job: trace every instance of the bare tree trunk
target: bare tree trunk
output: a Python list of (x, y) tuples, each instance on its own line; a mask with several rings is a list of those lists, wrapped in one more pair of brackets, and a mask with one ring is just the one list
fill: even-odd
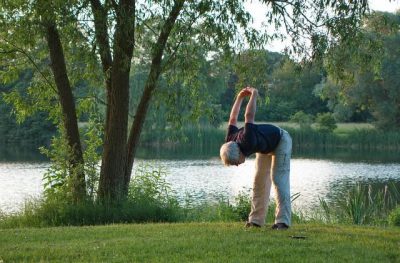
[(66, 133), (68, 144), (72, 151), (72, 156), (70, 161), (71, 169), (70, 173), (72, 186), (72, 194), (75, 201), (82, 200), (86, 195), (86, 188), (85, 177), (83, 167), (84, 163), (79, 133), (74, 99), (67, 73), (64, 54), (58, 31), (55, 25), (50, 23), (51, 24), (46, 25), (46, 38), (50, 52), (51, 66), (55, 81), (61, 105), (64, 125)]
[(127, 193), (131, 177), (135, 154), (138, 146), (140, 136), (147, 112), (152, 94), (156, 87), (161, 71), (162, 57), (169, 35), (175, 24), (177, 18), (182, 10), (185, 0), (176, 0), (174, 5), (167, 19), (164, 24), (157, 41), (153, 50), (153, 57), (151, 67), (140, 102), (136, 110), (136, 113), (134, 121), (131, 127), (127, 147), (127, 154), (126, 167), (124, 179), (124, 192)]

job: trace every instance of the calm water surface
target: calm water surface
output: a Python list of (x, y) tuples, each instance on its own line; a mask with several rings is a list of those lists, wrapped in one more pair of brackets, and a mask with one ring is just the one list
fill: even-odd
[[(342, 158), (324, 157), (320, 159), (316, 156), (301, 157), (295, 155), (291, 163), (291, 193), (300, 193), (300, 197), (292, 204), (297, 209), (305, 210), (317, 205), (320, 197), (324, 198), (340, 195), (347, 188), (358, 182), (366, 184), (384, 184), (390, 182), (400, 183), (400, 163), (399, 156), (390, 155), (390, 159), (382, 161), (378, 158), (362, 158), (354, 161), (353, 155)], [(198, 200), (214, 200), (218, 196), (224, 196), (233, 200), (236, 195), (243, 190), (248, 191), (252, 186), (254, 167), (254, 159), (250, 159), (238, 167), (224, 167), (218, 158), (201, 156), (201, 159), (159, 159), (155, 159), (148, 156), (136, 160), (134, 168), (140, 163), (151, 162), (164, 167), (167, 171), (166, 179), (177, 193), (182, 202), (188, 194)], [(23, 203), (26, 198), (41, 196), (42, 191), (42, 177), (48, 166), (49, 162), (27, 160), (23, 161), (0, 159), (0, 210), (7, 212), (14, 212), (21, 208)], [(276, 194), (272, 190), (272, 197)]]

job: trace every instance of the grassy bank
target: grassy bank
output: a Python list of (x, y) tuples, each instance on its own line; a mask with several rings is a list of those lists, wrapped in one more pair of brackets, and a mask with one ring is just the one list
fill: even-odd
[[(287, 231), (274, 231), (268, 228), (245, 230), (241, 223), (191, 223), (189, 224), (140, 224), (85, 227), (29, 228), (0, 230), (0, 262), (153, 262), (400, 262), (399, 246), (400, 242), (400, 228), (383, 228), (308, 224), (296, 225)], [(300, 236), (306, 239), (298, 239), (291, 236)]]

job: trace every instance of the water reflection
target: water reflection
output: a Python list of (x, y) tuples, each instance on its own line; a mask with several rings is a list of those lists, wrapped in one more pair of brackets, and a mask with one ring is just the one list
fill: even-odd
[[(291, 164), (291, 193), (300, 193), (300, 197), (294, 202), (294, 207), (306, 211), (319, 204), (319, 198), (332, 198), (339, 197), (358, 182), (378, 186), (392, 181), (400, 186), (400, 165), (399, 154), (389, 153), (362, 153), (347, 151), (324, 152), (312, 151), (295, 151)], [(134, 168), (141, 162), (152, 162), (167, 168), (167, 180), (178, 194), (182, 203), (189, 194), (196, 201), (212, 200), (221, 195), (231, 199), (244, 189), (252, 189), (254, 166), (254, 159), (250, 158), (242, 165), (238, 167), (224, 167), (218, 157), (218, 147), (199, 148), (193, 149), (193, 147), (163, 149), (151, 147), (141, 147)], [(0, 150), (0, 209), (6, 211), (15, 211), (27, 197), (40, 195), (42, 191), (42, 176), (48, 166), (48, 162), (37, 152), (6, 150)]]
[[(293, 148), (293, 158), (301, 158), (323, 160), (331, 160), (343, 162), (355, 162), (378, 163), (400, 163), (400, 152), (384, 150), (380, 151), (363, 151), (355, 149), (347, 149), (343, 148), (339, 149), (323, 149), (311, 148), (307, 149)], [(196, 145), (196, 147), (189, 144), (187, 145), (165, 147), (155, 146), (140, 146), (137, 152), (137, 158), (143, 159), (172, 160), (206, 160), (208, 159), (219, 158), (219, 145)], [(33, 147), (9, 146), (0, 146), (0, 162), (15, 161), (38, 162), (49, 161), (46, 157), (40, 153), (38, 149)]]
[[(378, 151), (377, 150), (371, 151), (362, 151), (355, 149), (321, 149), (313, 148), (305, 149), (293, 148), (293, 158), (300, 158), (326, 160), (333, 160), (343, 162), (356, 162), (379, 163), (396, 163), (400, 162), (400, 151), (390, 151), (386, 150)], [(192, 159), (203, 159), (218, 158), (219, 154), (219, 145), (216, 145), (204, 147), (194, 147), (190, 145), (185, 146), (179, 146), (166, 148), (145, 146), (140, 147), (138, 151), (138, 157), (144, 159), (173, 159), (177, 160)]]
[(29, 146), (16, 146), (4, 145), (0, 145), (0, 162), (39, 162), (48, 161), (48, 158), (46, 157), (40, 153), (38, 148), (37, 147)]
[[(306, 211), (319, 204), (319, 198), (332, 198), (340, 195), (357, 182), (383, 184), (389, 181), (400, 183), (400, 163), (386, 164), (351, 163), (310, 159), (298, 159), (294, 158), (291, 163), (291, 193), (300, 193), (300, 197), (294, 203), (294, 208)], [(167, 181), (177, 193), (180, 201), (184, 202), (188, 195), (192, 197), (194, 201), (215, 200), (216, 196), (225, 196), (233, 201), (235, 196), (244, 189), (252, 188), (254, 168), (254, 159), (247, 160), (244, 164), (237, 167), (224, 167), (218, 158), (204, 160), (150, 160), (140, 159), (135, 162), (134, 170), (140, 162), (151, 162), (159, 166), (163, 166), (167, 171)], [(1, 162), (0, 167), (0, 209), (8, 211), (13, 210), (23, 202), (24, 198), (41, 194), (42, 190), (41, 178), (49, 163), (27, 163)]]
[(321, 159), (326, 160), (333, 160), (343, 162), (355, 162), (378, 163), (396, 163), (400, 162), (400, 151), (378, 150), (370, 151), (366, 150), (348, 149), (343, 148), (339, 149), (319, 149), (312, 148), (308, 149), (293, 149), (293, 156), (299, 158)]
[(48, 166), (48, 163), (38, 163), (16, 162), (0, 162), (0, 210), (8, 212), (19, 210), (25, 199), (39, 196), (42, 192), (43, 189), (42, 184), (42, 177)]

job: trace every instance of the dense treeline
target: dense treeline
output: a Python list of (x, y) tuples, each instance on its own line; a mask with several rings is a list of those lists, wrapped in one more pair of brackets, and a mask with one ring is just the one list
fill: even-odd
[[(367, 48), (359, 48), (356, 55), (343, 49), (340, 45), (332, 49), (325, 61), (296, 62), (284, 54), (262, 50), (248, 50), (240, 53), (230, 60), (217, 55), (210, 58), (205, 50), (197, 50), (191, 54), (195, 59), (187, 70), (196, 70), (199, 74), (194, 81), (179, 81), (173, 71), (162, 75), (159, 81), (159, 96), (154, 98), (144, 125), (144, 134), (141, 141), (147, 141), (156, 137), (162, 137), (167, 133), (171, 138), (182, 139), (182, 126), (191, 126), (194, 120), (200, 119), (200, 124), (218, 127), (228, 118), (231, 105), (237, 90), (244, 85), (253, 85), (260, 90), (260, 99), (258, 105), (257, 120), (274, 122), (296, 120), (296, 113), (305, 113), (312, 121), (320, 113), (331, 112), (338, 122), (372, 122), (379, 128), (394, 129), (400, 127), (400, 74), (400, 53), (399, 14), (375, 13), (366, 19), (364, 45), (372, 38), (379, 40), (375, 54), (369, 53), (371, 64), (361, 64), (367, 55)], [(0, 97), (0, 144), (21, 144), (48, 145), (56, 130), (45, 112), (37, 112), (22, 122), (16, 122), (12, 106), (8, 104)], [(132, 67), (130, 82), (130, 99), (132, 103), (130, 110), (130, 116), (133, 121), (134, 110), (139, 103), (136, 94), (142, 93), (150, 65), (141, 61)], [(23, 73), (13, 85), (0, 85), (1, 93), (4, 94), (16, 89), (22, 94), (26, 93), (32, 78), (31, 71)], [(87, 83), (81, 82), (79, 89), (74, 89), (76, 99), (88, 96)], [(329, 71), (330, 64), (342, 63), (343, 70), (339, 72)], [(105, 113), (103, 101), (97, 99), (98, 109)], [(80, 122), (86, 122), (88, 116), (80, 114)], [(105, 95), (97, 91), (99, 98)], [(196, 85), (196, 90), (189, 87)]]

